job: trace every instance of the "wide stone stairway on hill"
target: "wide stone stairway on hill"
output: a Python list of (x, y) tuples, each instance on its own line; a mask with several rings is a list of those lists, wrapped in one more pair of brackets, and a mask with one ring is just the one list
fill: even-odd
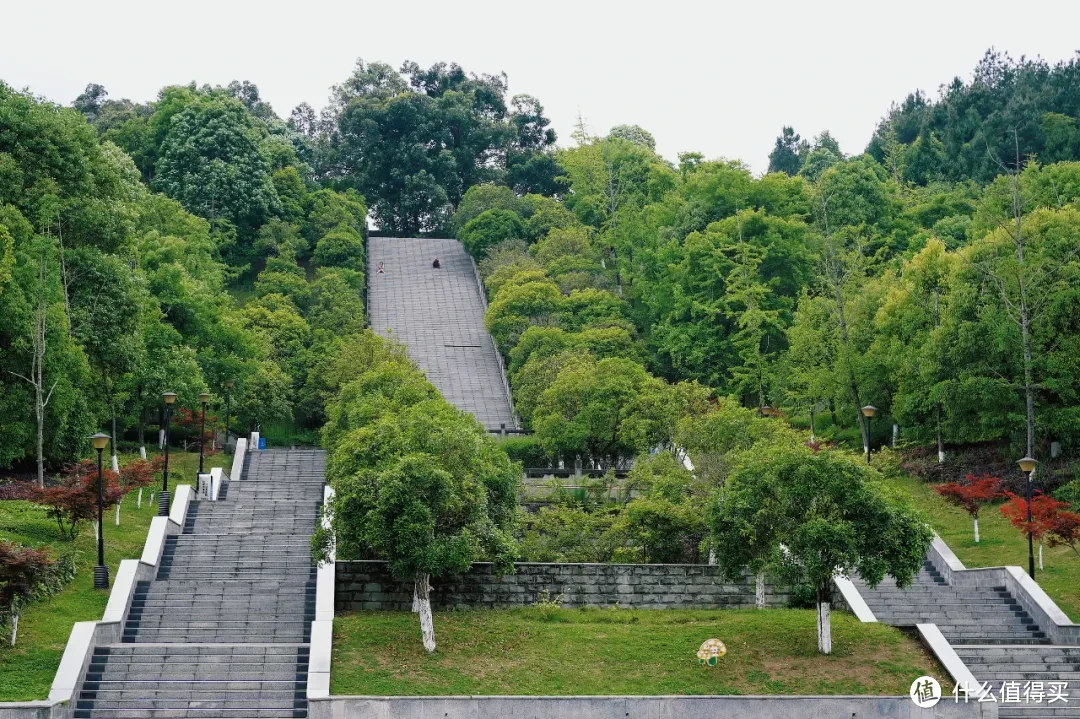
[[(858, 577), (851, 578), (853, 583), (878, 621), (900, 627), (913, 627), (917, 624), (935, 624), (978, 682), (986, 682), (998, 704), (999, 716), (1038, 719), (1045, 717), (1080, 717), (1080, 647), (1051, 645), (1046, 633), (1004, 586), (973, 588), (951, 586), (928, 559), (913, 583), (901, 590), (889, 577), (872, 590)], [(1024, 702), (1024, 690), (1041, 681), (1042, 701)], [(1067, 700), (1050, 703), (1051, 683), (1062, 683)], [(1013, 689), (1020, 698), (1014, 701), (1003, 701), (1003, 684), (1008, 697)]]
[[(371, 328), (383, 336), (393, 336), (406, 345), (408, 353), (446, 400), (460, 409), (472, 413), (488, 430), (511, 429), (516, 426), (502, 371), (494, 346), (483, 322), (485, 307), (471, 259), (457, 240), (372, 237), (368, 241), (368, 310)], [(432, 263), (437, 256), (441, 268), (433, 268)]]
[(95, 719), (141, 717), (168, 719), (186, 717), (251, 719), (307, 716), (306, 683), (311, 622), (314, 617), (316, 568), (312, 564), (310, 540), (318, 518), (323, 495), (325, 456), (320, 450), (273, 450), (249, 454), (242, 477), (233, 479), (226, 501), (192, 501), (182, 534), (168, 537), (155, 580), (138, 583), (120, 644), (97, 648), (75, 705), (74, 717)]

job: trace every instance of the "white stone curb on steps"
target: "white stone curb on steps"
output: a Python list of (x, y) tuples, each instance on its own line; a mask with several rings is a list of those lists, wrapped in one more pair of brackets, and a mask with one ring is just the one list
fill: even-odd
[(241, 438), (237, 440), (233, 462), (229, 473), (229, 477), (236, 480), (241, 479), (246, 454), (248, 446), (248, 442), (247, 438)]
[[(307, 694), (308, 701), (317, 700), (330, 700), (330, 677), (334, 615), (336, 571), (335, 567), (336, 549), (331, 545), (327, 560), (321, 563), (317, 570), (315, 612), (315, 618), (312, 623), (310, 640)], [(326, 529), (330, 529), (330, 521), (326, 511), (331, 504), (334, 496), (334, 490), (327, 484), (324, 488), (324, 496), (322, 516), (322, 526)]]
[(966, 692), (975, 692), (983, 684), (977, 681), (972, 673), (941, 632), (936, 624), (917, 624), (916, 626), (922, 638), (952, 678), (955, 684)]
[(837, 574), (833, 578), (834, 583), (841, 593), (850, 610), (862, 623), (873, 623), (878, 621), (872, 611), (849, 578)]

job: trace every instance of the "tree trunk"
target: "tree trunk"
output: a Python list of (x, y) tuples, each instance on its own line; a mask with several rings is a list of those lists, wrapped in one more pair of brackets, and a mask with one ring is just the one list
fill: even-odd
[(755, 581), (755, 605), (757, 609), (764, 609), (766, 605), (765, 586), (765, 572), (763, 568), (757, 573)]
[(111, 467), (114, 472), (119, 472), (119, 467), (117, 445), (118, 438), (117, 431), (117, 423), (115, 405), (112, 388), (107, 375), (103, 371), (103, 378), (109, 404), (112, 434), (110, 439), (111, 459)]
[(891, 448), (895, 449), (897, 444), (899, 428), (897, 423), (894, 422), (892, 426), (892, 431)]
[(817, 615), (818, 645), (818, 651), (823, 654), (831, 654), (832, 648), (830, 603), (831, 597), (826, 590), (818, 590)]
[(430, 654), (435, 652), (436, 645), (430, 599), (430, 590), (429, 575), (425, 573), (420, 573), (415, 580), (414, 589), (418, 599), (418, 612), (420, 619), (423, 645), (426, 652)]
[(20, 615), (17, 612), (12, 615), (12, 626), (11, 635), (10, 646), (14, 647), (16, 643)]
[(979, 526), (977, 517), (974, 517), (974, 541), (979, 544), (980, 541)]
[(831, 417), (832, 423), (834, 427), (840, 427), (836, 412), (834, 399), (830, 398), (828, 403)]
[(120, 510), (122, 502), (118, 502), (115, 507), (115, 526), (120, 526)]
[(810, 407), (810, 442), (813, 443), (815, 442), (815, 409), (814, 404), (815, 403), (811, 402)]
[(716, 553), (715, 548), (710, 548), (709, 552), (708, 561), (709, 566), (715, 566), (717, 562)]
[(137, 509), (141, 509), (142, 499), (143, 493), (143, 489), (141, 486), (139, 489), (137, 500)]
[(145, 440), (146, 409), (145, 404), (142, 399), (142, 385), (138, 386), (137, 397), (140, 404), (138, 432), (138, 440), (140, 457), (145, 460), (146, 459)]
[[(945, 461), (945, 453), (943, 439), (940, 401), (935, 401), (936, 427), (936, 437), (938, 456), (938, 463), (942, 465)], [(940, 324), (940, 287), (935, 287), (934, 304), (934, 327), (937, 328)]]
[(36, 445), (37, 461), (37, 481), (39, 488), (44, 488), (44, 467), (43, 444), (43, 434), (44, 414), (41, 399), (42, 394), (40, 384), (35, 391), (36, 399), (36, 409), (37, 431)]
[(1040, 572), (1044, 569), (1043, 562), (1043, 543), (1040, 538), (1039, 546), (1038, 563)]
[(945, 461), (945, 454), (943, 442), (943, 438), (941, 420), (941, 410), (940, 403), (936, 403), (936, 439), (938, 455), (938, 463), (942, 465)]

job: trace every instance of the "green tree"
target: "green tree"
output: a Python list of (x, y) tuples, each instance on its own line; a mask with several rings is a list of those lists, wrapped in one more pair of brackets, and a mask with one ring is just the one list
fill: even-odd
[(781, 172), (791, 175), (798, 174), (809, 151), (809, 144), (805, 141), (789, 126), (783, 126), (781, 135), (777, 137), (773, 151), (769, 155), (768, 173)]
[(332, 532), (319, 531), (314, 541), (323, 552), (335, 542), (340, 557), (371, 556), (386, 559), (394, 576), (414, 584), (414, 605), (420, 616), (424, 648), (429, 652), (436, 650), (430, 603), (431, 577), (460, 574), (481, 557), (495, 562), (500, 571), (510, 567), (516, 550), (510, 533), (520, 472), (477, 421), (446, 404), (415, 368), (396, 357), (383, 355), (366, 364), (370, 368), (343, 388), (329, 410), (330, 419), (324, 437), (330, 451), (329, 474), (336, 493), (330, 511)]
[(497, 209), (491, 209), (483, 212), (466, 223), (459, 233), (459, 237), (467, 251), (476, 259), (484, 259), (489, 249), (508, 240), (524, 238), (524, 228), (517, 214), (509, 211)]
[(254, 122), (241, 102), (222, 97), (201, 97), (170, 117), (167, 130), (160, 145), (160, 156), (155, 164), (154, 187), (180, 202), (190, 212), (209, 219), (220, 217), (227, 218), (237, 227), (242, 237), (251, 238), (258, 227), (280, 210), (280, 204)]
[(332, 229), (317, 241), (312, 259), (318, 265), (322, 267), (338, 267), (360, 271), (364, 270), (366, 263), (363, 238), (354, 228), (343, 224)]
[(759, 444), (740, 456), (710, 515), (710, 526), (719, 551), (718, 562), (731, 577), (754, 564), (757, 557), (770, 554), (781, 558), (783, 575), (791, 580), (807, 582), (814, 589), (818, 608), (818, 651), (825, 654), (832, 653), (831, 610), (833, 576), (855, 572), (872, 587), (888, 574), (902, 587), (909, 583), (920, 569), (933, 535), (924, 519), (901, 500), (886, 493), (871, 469), (850, 457), (830, 450), (816, 453), (786, 437), (779, 441)]

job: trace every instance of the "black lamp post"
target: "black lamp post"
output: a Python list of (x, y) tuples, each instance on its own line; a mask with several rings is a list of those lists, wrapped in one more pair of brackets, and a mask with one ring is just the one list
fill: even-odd
[(225, 380), (226, 396), (225, 432), (225, 446), (228, 447), (230, 414), (231, 404), (231, 391), (235, 383), (234, 379)]
[(159, 505), (158, 516), (168, 516), (169, 508), (170, 495), (168, 491), (168, 474), (170, 431), (172, 409), (177, 397), (176, 393), (172, 392), (164, 392), (162, 397), (166, 406), (165, 429), (164, 464), (163, 469), (163, 481), (162, 490), (159, 495)]
[(199, 474), (202, 474), (204, 470), (204, 453), (205, 431), (205, 417), (206, 405), (210, 398), (210, 393), (203, 392), (198, 395), (201, 406), (201, 415), (200, 438)]
[(866, 420), (866, 459), (868, 464), (870, 463), (871, 421), (877, 410), (877, 408), (871, 405), (867, 405), (860, 409)]
[(1026, 490), (1027, 510), (1029, 562), (1029, 575), (1033, 580), (1035, 577), (1035, 565), (1033, 547), (1033, 539), (1031, 530), (1032, 516), (1031, 504), (1032, 502), (1032, 485), (1031, 478), (1038, 461), (1028, 455), (1017, 461), (1021, 469), (1026, 475)]
[(102, 458), (103, 451), (111, 439), (109, 435), (100, 432), (91, 436), (92, 445), (97, 452), (97, 468), (98, 472), (97, 493), (97, 542), (98, 562), (94, 569), (94, 589), (109, 589), (109, 570), (104, 560), (103, 527), (103, 481)]

